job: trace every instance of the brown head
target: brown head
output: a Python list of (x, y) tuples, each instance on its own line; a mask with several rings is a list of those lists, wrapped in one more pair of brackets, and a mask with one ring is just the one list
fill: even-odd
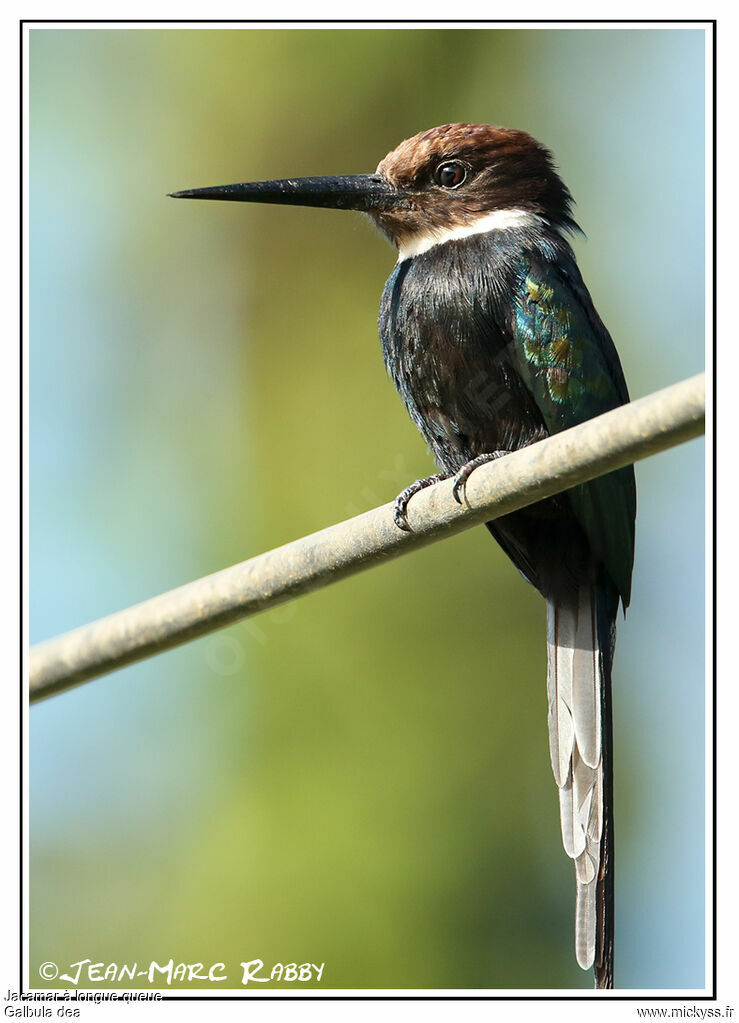
[(488, 125), (460, 123), (432, 128), (404, 141), (381, 161), (375, 174), (290, 179), (219, 186), (174, 193), (174, 197), (259, 202), (359, 210), (368, 214), (400, 249), (401, 258), (422, 252), (448, 237), (460, 237), (488, 229), (547, 223), (558, 230), (576, 230), (571, 214), (572, 198), (557, 174), (550, 152), (525, 132)]
[(524, 131), (487, 125), (456, 123), (432, 128), (403, 141), (380, 162), (376, 172), (411, 200), (407, 205), (394, 209), (372, 211), (371, 216), (399, 247), (413, 238), (470, 226), (489, 214), (507, 211), (533, 214), (559, 228), (571, 230), (576, 227), (571, 217), (572, 198), (556, 172), (551, 153)]

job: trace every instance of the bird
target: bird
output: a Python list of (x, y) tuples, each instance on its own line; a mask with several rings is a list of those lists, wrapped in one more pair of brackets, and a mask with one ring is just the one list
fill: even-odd
[[(402, 141), (380, 161), (375, 173), (249, 182), (169, 193), (176, 198), (269, 203), (351, 210), (365, 213), (397, 249), (398, 259), (381, 295), (379, 332), (386, 369), (436, 462), (438, 472), (408, 485), (396, 498), (393, 518), (398, 528), (409, 531), (408, 504), (419, 490), (452, 477), (454, 498), (463, 503), (468, 476), (478, 467), (630, 401), (618, 353), (583, 281), (570, 240), (581, 231), (573, 216), (574, 199), (559, 175), (552, 152), (525, 131), (488, 124), (452, 123), (428, 129)], [(485, 524), (522, 576), (540, 592), (547, 604), (547, 690), (550, 760), (558, 792), (562, 842), (575, 870), (575, 956), (580, 968), (593, 970), (595, 988), (614, 987), (614, 847), (612, 669), (618, 612), (629, 606), (634, 555), (636, 494), (633, 466), (627, 466)]]

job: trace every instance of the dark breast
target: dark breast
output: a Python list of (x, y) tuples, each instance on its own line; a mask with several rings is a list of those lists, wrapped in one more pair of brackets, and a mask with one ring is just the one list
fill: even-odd
[(453, 472), (476, 455), (499, 450), (514, 450), (547, 435), (540, 412), (517, 370), (512, 340), (505, 327), (513, 312), (505, 303), (515, 284), (506, 250), (496, 250), (485, 235), (460, 241), (446, 243), (398, 264), (388, 281), (382, 299), (379, 322), (385, 364), (416, 425), (428, 443), (441, 471)]
[[(521, 263), (521, 246), (508, 245), (501, 238), (483, 235), (444, 244), (398, 264), (387, 282), (381, 304), (379, 322), (385, 364), (413, 419), (428, 444), (441, 471), (450, 475), (478, 454), (515, 450), (549, 435), (543, 417), (519, 371), (511, 329), (515, 314), (511, 297), (523, 286), (516, 269)], [(487, 524), (490, 531), (523, 575), (547, 597), (566, 597), (593, 568), (589, 544), (565, 494), (559, 495)]]

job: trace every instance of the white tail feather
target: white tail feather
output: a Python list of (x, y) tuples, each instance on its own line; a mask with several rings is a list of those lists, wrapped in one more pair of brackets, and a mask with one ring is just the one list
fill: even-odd
[(600, 761), (601, 730), (600, 725), (600, 694), (595, 617), (594, 596), (591, 588), (583, 588), (580, 592), (576, 623), (573, 655), (572, 696), (571, 707), (577, 744), (581, 758), (590, 768), (596, 768)]
[(572, 701), (572, 665), (574, 645), (574, 629), (570, 632), (567, 628), (571, 621), (562, 623), (552, 603), (548, 601), (548, 665), (549, 725), (550, 752), (553, 770), (558, 786), (562, 787), (567, 781), (575, 736), (574, 725), (570, 708)]
[(597, 783), (593, 793), (593, 797), (587, 830), (589, 835), (594, 841), (599, 843), (602, 837), (603, 823), (603, 773), (600, 769), (597, 773)]
[(593, 964), (595, 956), (596, 926), (596, 910), (595, 899), (597, 882), (595, 879), (588, 884), (577, 884), (576, 903), (575, 948), (577, 961), (582, 969), (589, 969)]
[(596, 890), (603, 822), (603, 781), (601, 741), (601, 682), (595, 618), (596, 609), (593, 589), (582, 587), (576, 607), (548, 602), (548, 719), (552, 767), (559, 790), (562, 835), (565, 851), (575, 862), (577, 889), (575, 931), (576, 956), (580, 966), (586, 970), (593, 965), (595, 953), (596, 915)]
[(589, 884), (594, 880), (597, 869), (597, 865), (588, 851), (584, 851), (575, 861), (576, 876), (578, 884)]
[(563, 844), (568, 856), (574, 859), (580, 855), (585, 849), (585, 838), (576, 818), (572, 780), (569, 776), (564, 785), (559, 788), (561, 828)]

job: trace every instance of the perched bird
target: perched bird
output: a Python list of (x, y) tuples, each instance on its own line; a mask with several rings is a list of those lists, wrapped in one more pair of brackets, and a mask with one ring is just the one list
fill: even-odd
[[(567, 236), (579, 230), (572, 216), (573, 199), (556, 172), (551, 153), (524, 131), (458, 122), (433, 128), (404, 141), (381, 161), (375, 174), (246, 183), (173, 193), (175, 197), (275, 203), (358, 210), (367, 213), (398, 249), (398, 260), (382, 295), (379, 323), (385, 365), (410, 414), (433, 453), (440, 473), (410, 485), (396, 499), (395, 520), (399, 528), (410, 529), (405, 511), (414, 493), (425, 486), (453, 475), (455, 496), (462, 501), (466, 479), (474, 468), (629, 401), (619, 357), (585, 287)], [(628, 467), (486, 524), (519, 571), (547, 599), (548, 710), (551, 762), (559, 793), (562, 839), (576, 873), (575, 949), (582, 969), (594, 967), (596, 988), (613, 987), (614, 866), (611, 673), (618, 607), (630, 603), (636, 497), (633, 469)]]

